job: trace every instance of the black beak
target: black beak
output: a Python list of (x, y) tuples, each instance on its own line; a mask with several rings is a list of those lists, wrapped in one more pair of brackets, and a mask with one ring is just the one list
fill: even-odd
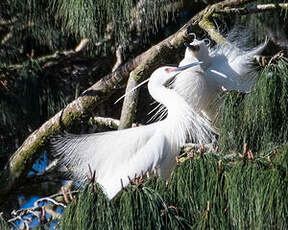
[(197, 51), (198, 50), (196, 46), (192, 45), (187, 42), (184, 42), (184, 46), (185, 46), (193, 51)]

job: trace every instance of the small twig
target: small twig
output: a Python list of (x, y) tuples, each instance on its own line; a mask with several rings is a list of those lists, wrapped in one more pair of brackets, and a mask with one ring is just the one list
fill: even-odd
[(88, 164), (88, 170), (89, 168), (88, 173), (88, 177), (87, 175), (89, 183), (94, 183), (95, 179), (95, 171), (92, 172), (92, 170), (90, 166), (90, 164)]
[(46, 220), (46, 216), (45, 218), (46, 212), (44, 205), (42, 208), (42, 214), (39, 221), (41, 224), (45, 224)]
[(68, 192), (69, 196), (71, 201), (77, 202), (76, 201), (76, 200), (75, 196), (73, 196), (70, 188), (69, 187)]
[(287, 10), (288, 8), (288, 3), (280, 3), (276, 4), (264, 4), (253, 6), (249, 6), (241, 8), (231, 8), (219, 9), (215, 9), (214, 13), (220, 14), (223, 15), (234, 15), (232, 14), (239, 15), (244, 15), (257, 13), (274, 10)]
[(249, 150), (247, 153), (247, 155), (248, 159), (253, 161), (254, 160), (254, 156), (252, 152), (252, 150)]
[(153, 172), (154, 176), (157, 177), (158, 175), (157, 169), (155, 168), (154, 167)]
[(39, 207), (39, 203), (42, 202), (50, 202), (58, 206), (61, 206), (65, 208), (67, 207), (65, 204), (58, 202), (57, 201), (53, 199), (48, 197), (43, 197), (45, 198), (42, 198), (34, 202), (34, 206)]
[(269, 60), (268, 65), (268, 66), (272, 64), (275, 60), (281, 57), (283, 57), (284, 54), (283, 51), (281, 51), (277, 53)]
[(143, 170), (141, 170), (139, 181), (141, 183), (143, 183), (144, 177)]
[(243, 150), (242, 155), (244, 158), (247, 154), (247, 143), (244, 143), (243, 146)]
[(178, 167), (180, 163), (179, 160), (178, 156), (175, 157), (176, 163), (176, 164)]
[(272, 160), (270, 154), (267, 158), (269, 162), (271, 167), (275, 166), (274, 165), (273, 161)]
[(81, 40), (79, 44), (75, 47), (74, 51), (77, 52), (79, 52), (85, 48), (89, 42), (89, 39), (85, 38)]
[(147, 179), (151, 178), (150, 177), (150, 172), (148, 171), (147, 170), (146, 175)]
[(65, 204), (69, 204), (70, 203), (65, 190), (64, 186), (62, 186), (61, 189), (61, 191), (63, 195), (64, 201), (67, 203)]
[(116, 62), (112, 69), (112, 72), (116, 70), (123, 62), (123, 56), (122, 52), (123, 48), (122, 45), (119, 45), (116, 50)]
[(201, 154), (202, 154), (206, 153), (206, 149), (204, 145), (202, 144), (204, 143), (200, 143), (199, 148)]
[(210, 211), (210, 202), (208, 199), (205, 212), (205, 214), (206, 217), (207, 219)]
[(120, 179), (121, 187), (122, 191), (124, 188), (124, 186), (122, 178)]
[(221, 174), (223, 170), (223, 166), (221, 158), (218, 162), (218, 169)]
[(167, 208), (175, 210), (175, 211), (178, 216), (179, 212), (179, 209), (176, 207), (172, 205), (171, 205)]

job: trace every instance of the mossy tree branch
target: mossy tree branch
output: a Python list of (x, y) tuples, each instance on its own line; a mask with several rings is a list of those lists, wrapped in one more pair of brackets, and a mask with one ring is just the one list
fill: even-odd
[(127, 81), (126, 93), (130, 92), (129, 93), (124, 99), (121, 114), (119, 129), (123, 129), (131, 127), (133, 122), (135, 118), (137, 105), (138, 103), (138, 98), (139, 90), (136, 90), (130, 91), (140, 83), (137, 79), (137, 75), (135, 71), (135, 70), (130, 73), (128, 83)]

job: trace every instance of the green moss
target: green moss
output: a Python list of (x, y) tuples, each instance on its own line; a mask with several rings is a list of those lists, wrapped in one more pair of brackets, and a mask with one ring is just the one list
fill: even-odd
[(218, 15), (214, 14), (214, 8), (212, 8), (205, 12), (205, 13), (201, 19), (199, 23), (199, 26), (203, 29), (208, 32), (211, 38), (219, 44), (222, 44), (226, 42), (226, 39), (217, 31), (213, 22), (213, 17), (218, 17)]

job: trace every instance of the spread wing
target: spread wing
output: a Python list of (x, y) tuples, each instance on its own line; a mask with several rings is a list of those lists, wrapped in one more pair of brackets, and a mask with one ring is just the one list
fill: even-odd
[(250, 50), (242, 50), (230, 44), (226, 45), (220, 45), (213, 50), (211, 54), (212, 58), (211, 66), (208, 68), (207, 73), (208, 76), (215, 78), (218, 83), (218, 85), (223, 86), (229, 90), (235, 90), (248, 91), (252, 86), (255, 74), (252, 67), (253, 57), (261, 52), (266, 47), (266, 42)]
[[(159, 135), (158, 127), (162, 125), (161, 121), (150, 125), (137, 127), (129, 129), (92, 134), (78, 135), (70, 134), (66, 133), (61, 136), (53, 138), (52, 143), (51, 153), (60, 158), (60, 162), (71, 169), (73, 178), (82, 181), (86, 180), (88, 172), (88, 163), (95, 172), (96, 170), (96, 181), (103, 186), (107, 193), (110, 193), (111, 187), (113, 184), (118, 183), (114, 190), (119, 190), (120, 184), (120, 178), (125, 177), (125, 181), (129, 175), (129, 177), (134, 177), (135, 173), (139, 175), (142, 169), (144, 173), (145, 171), (153, 169), (157, 164), (157, 159), (156, 159), (150, 155), (160, 150), (156, 148), (164, 143), (157, 143), (160, 145), (151, 144), (156, 138), (161, 141), (161, 138), (154, 137)], [(147, 142), (151, 148), (147, 150)], [(118, 191), (113, 192), (117, 193)]]

